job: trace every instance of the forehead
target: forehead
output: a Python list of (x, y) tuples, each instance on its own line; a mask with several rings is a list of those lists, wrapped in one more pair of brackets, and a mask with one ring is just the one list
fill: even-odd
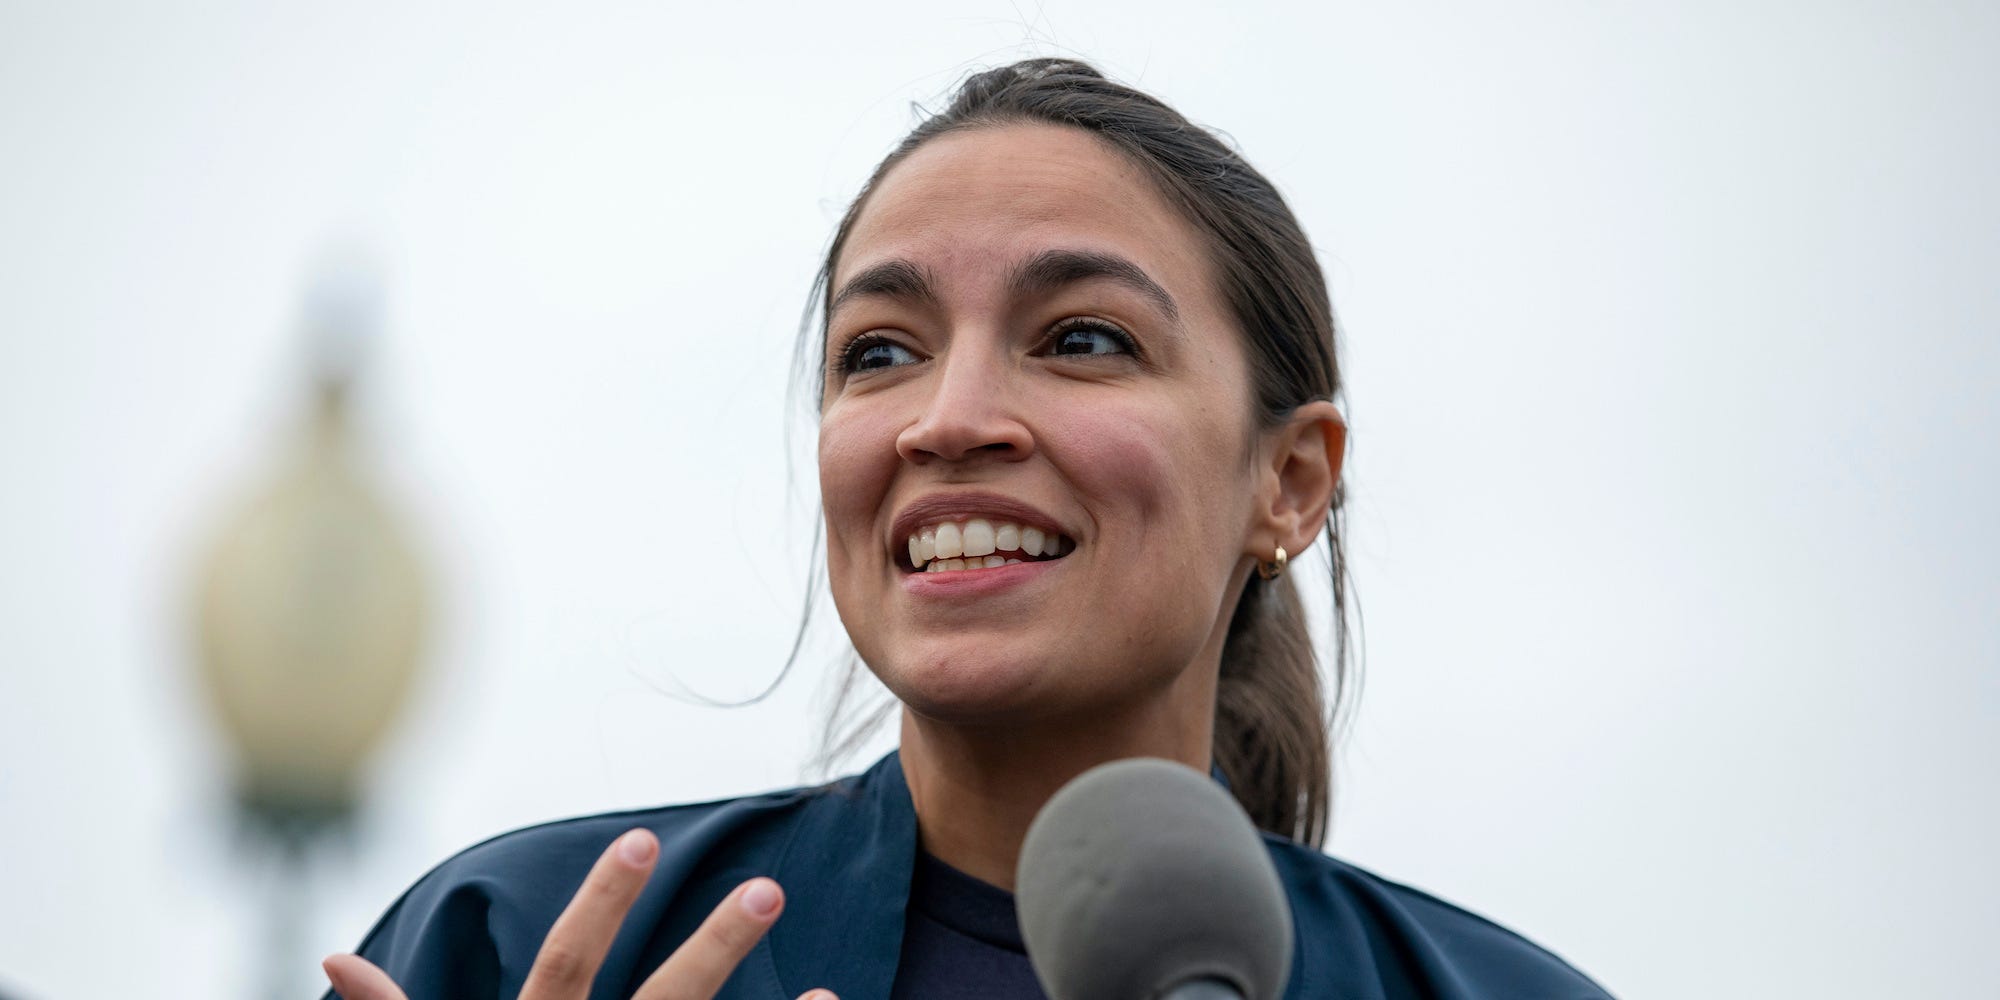
[(1203, 296), (1209, 283), (1200, 236), (1137, 165), (1103, 141), (1080, 129), (1044, 124), (1015, 124), (950, 132), (926, 143), (884, 175), (865, 203), (844, 246), (832, 283), (837, 289), (849, 274), (879, 261), (899, 258), (918, 262), (952, 280), (966, 281), (1005, 273), (1005, 265), (1051, 247), (1108, 251), (1132, 260), (1179, 298)]

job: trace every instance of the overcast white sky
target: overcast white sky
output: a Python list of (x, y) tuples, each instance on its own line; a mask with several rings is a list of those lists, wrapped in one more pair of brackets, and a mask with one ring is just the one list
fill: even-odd
[(504, 828), (564, 815), (780, 787), (805, 776), (828, 644), (761, 707), (718, 712), (661, 694), (678, 683), (723, 696), (758, 689), (780, 665), (806, 579), (812, 463), (787, 488), (784, 389), (796, 319), (834, 218), (912, 115), (969, 70), (1032, 54), (1079, 53), (1229, 134), (1286, 192), (1323, 254), (1347, 337), (1354, 568), (1366, 614), (1368, 675), (1357, 728), (1343, 750), (1334, 854), (1498, 918), (1632, 998), (1975, 996), (2000, 978), (2000, 808), (1993, 779), (2000, 742), (2000, 192), (2000, 7), (1985, 3), (1526, 3), (940, 4), (685, 5), (12, 3), (0, 8), (0, 841), (0, 991), (32, 998), (247, 997), (259, 888), (228, 851), (220, 754), (188, 676), (187, 582), (207, 531), (282, 445), (301, 403), (300, 293), (330, 242), (374, 246), (393, 284), (365, 420), (383, 486), (422, 538), (444, 607), (420, 702), (383, 757), (357, 849), (321, 865), (314, 954), (349, 947), (404, 885), (446, 854)]

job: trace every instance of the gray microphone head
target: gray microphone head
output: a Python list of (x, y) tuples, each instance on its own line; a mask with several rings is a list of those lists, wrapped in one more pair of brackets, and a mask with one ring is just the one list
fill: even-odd
[(1225, 789), (1203, 774), (1160, 759), (1131, 759), (1099, 766), (1076, 778), (1049, 800), (1029, 828), (1017, 866), (1017, 911), (1024, 939), (1037, 976), (1052, 1000), (1154, 1000), (1180, 984), (1205, 978), (1231, 984), (1246, 1000), (1275, 1000), (1282, 994), (1291, 966), (1293, 934), (1290, 906), (1257, 829)]

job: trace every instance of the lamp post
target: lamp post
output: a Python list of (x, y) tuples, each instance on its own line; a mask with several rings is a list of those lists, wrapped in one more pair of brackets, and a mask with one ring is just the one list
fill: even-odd
[(336, 285), (334, 292), (315, 295), (307, 318), (319, 350), (308, 412), (261, 485), (250, 491), (214, 541), (196, 585), (199, 679), (233, 754), (235, 804), (247, 833), (276, 853), (277, 871), (265, 921), (266, 996), (283, 996), (309, 956), (301, 953), (306, 861), (313, 845), (346, 824), (358, 803), (362, 769), (398, 714), (420, 662), (427, 602), (423, 569), (400, 524), (368, 480), (351, 427), (352, 360), (375, 315), (371, 284), (357, 300), (352, 288)]

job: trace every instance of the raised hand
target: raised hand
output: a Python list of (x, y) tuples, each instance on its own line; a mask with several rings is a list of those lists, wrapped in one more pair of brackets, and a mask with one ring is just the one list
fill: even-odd
[[(622, 921), (642, 890), (658, 858), (658, 841), (648, 830), (633, 829), (618, 837), (596, 862), (580, 888), (545, 937), (518, 1000), (586, 1000), (593, 981)], [(783, 910), (783, 894), (776, 882), (760, 876), (737, 886), (686, 941), (642, 984), (632, 1000), (710, 1000)], [(322, 963), (335, 991), (345, 1000), (408, 1000), (404, 992), (384, 971), (357, 955), (337, 953)], [(799, 1000), (837, 1000), (830, 991), (813, 989)]]

